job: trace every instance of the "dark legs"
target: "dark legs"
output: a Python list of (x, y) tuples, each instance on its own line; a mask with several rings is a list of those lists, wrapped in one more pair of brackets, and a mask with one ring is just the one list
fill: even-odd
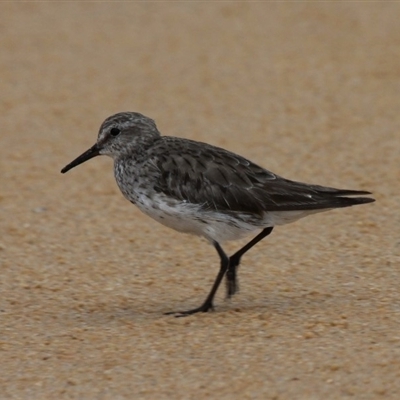
[(242, 256), (256, 244), (271, 233), (273, 229), (273, 227), (266, 228), (253, 239), (242, 248), (229, 258), (229, 266), (226, 275), (226, 285), (227, 297), (229, 298), (239, 291), (239, 288), (237, 278), (237, 267), (239, 266), (240, 262)]
[(273, 229), (273, 227), (266, 228), (246, 245), (229, 258), (218, 243), (214, 241), (214, 246), (219, 254), (221, 261), (220, 269), (209, 294), (203, 304), (199, 307), (191, 310), (180, 312), (172, 312), (166, 313), (167, 315), (172, 314), (176, 314), (177, 317), (187, 316), (199, 312), (206, 312), (213, 308), (213, 299), (224, 276), (226, 274), (227, 297), (230, 297), (238, 291), (238, 285), (236, 275), (237, 266), (239, 266), (241, 257), (256, 244), (271, 233)]
[(185, 316), (199, 312), (206, 312), (213, 308), (213, 299), (220, 284), (228, 268), (229, 264), (229, 259), (228, 257), (217, 242), (214, 242), (214, 245), (220, 257), (221, 261), (220, 269), (211, 290), (203, 304), (199, 307), (191, 310), (180, 312), (170, 312), (166, 313), (167, 315), (172, 314), (176, 314), (177, 317)]

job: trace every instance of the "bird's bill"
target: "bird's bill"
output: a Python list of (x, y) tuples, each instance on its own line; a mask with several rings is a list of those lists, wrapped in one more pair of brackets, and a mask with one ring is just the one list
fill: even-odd
[(74, 160), (63, 168), (60, 173), (65, 173), (69, 171), (71, 169), (87, 161), (92, 158), (96, 157), (100, 154), (99, 152), (100, 150), (97, 144), (95, 144), (89, 149)]

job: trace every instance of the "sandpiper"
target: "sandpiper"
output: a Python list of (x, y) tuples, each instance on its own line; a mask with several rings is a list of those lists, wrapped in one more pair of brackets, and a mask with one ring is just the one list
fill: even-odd
[[(89, 149), (61, 170), (62, 174), (97, 155), (106, 155), (113, 158), (115, 179), (123, 195), (144, 213), (162, 224), (179, 231), (204, 237), (214, 246), (220, 257), (220, 269), (209, 294), (201, 306), (190, 310), (168, 313), (182, 316), (213, 310), (213, 298), (225, 274), (226, 276), (227, 297), (231, 297), (238, 291), (237, 270), (243, 255), (256, 244), (271, 233), (275, 226), (293, 222), (308, 215), (328, 210), (373, 202), (372, 197), (356, 197), (372, 194), (366, 191), (339, 189), (302, 183), (283, 178), (230, 151), (204, 143), (177, 137), (161, 136), (153, 120), (137, 112), (122, 112), (109, 117), (101, 125), (96, 143)], [(221, 243), (258, 233), (251, 241), (229, 258), (223, 250)]]

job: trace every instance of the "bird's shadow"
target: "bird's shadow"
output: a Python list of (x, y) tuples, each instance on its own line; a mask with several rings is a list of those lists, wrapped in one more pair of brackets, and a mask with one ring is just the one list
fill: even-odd
[[(264, 314), (284, 316), (290, 317), (294, 315), (298, 318), (306, 318), (312, 313), (324, 313), (335, 301), (334, 295), (314, 292), (285, 294), (275, 292), (256, 300), (247, 298), (243, 295), (238, 295), (231, 299), (218, 299), (213, 310), (206, 313), (199, 313), (183, 317), (192, 319), (205, 317), (218, 319), (222, 317), (239, 318), (244, 319), (245, 315)], [(80, 311), (69, 312), (65, 310), (68, 315), (64, 315), (68, 319), (72, 319), (83, 322), (86, 326), (105, 326), (111, 324), (131, 324), (135, 322), (165, 319), (175, 319), (174, 315), (166, 315), (166, 313), (182, 311), (197, 307), (201, 304), (202, 299), (200, 295), (196, 300), (192, 298), (176, 302), (172, 301), (159, 302), (153, 298), (145, 303), (136, 304), (134, 298), (106, 302), (102, 301), (81, 307)], [(335, 299), (340, 303), (340, 299)]]

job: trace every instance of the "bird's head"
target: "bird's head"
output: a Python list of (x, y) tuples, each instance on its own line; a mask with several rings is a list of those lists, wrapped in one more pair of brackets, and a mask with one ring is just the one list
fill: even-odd
[(153, 120), (139, 113), (131, 112), (123, 112), (108, 117), (102, 124), (99, 130), (97, 141), (94, 145), (62, 169), (61, 172), (65, 173), (71, 169), (88, 160), (99, 155), (107, 155), (114, 159), (128, 155), (133, 152), (152, 144), (160, 135), (155, 123)]

